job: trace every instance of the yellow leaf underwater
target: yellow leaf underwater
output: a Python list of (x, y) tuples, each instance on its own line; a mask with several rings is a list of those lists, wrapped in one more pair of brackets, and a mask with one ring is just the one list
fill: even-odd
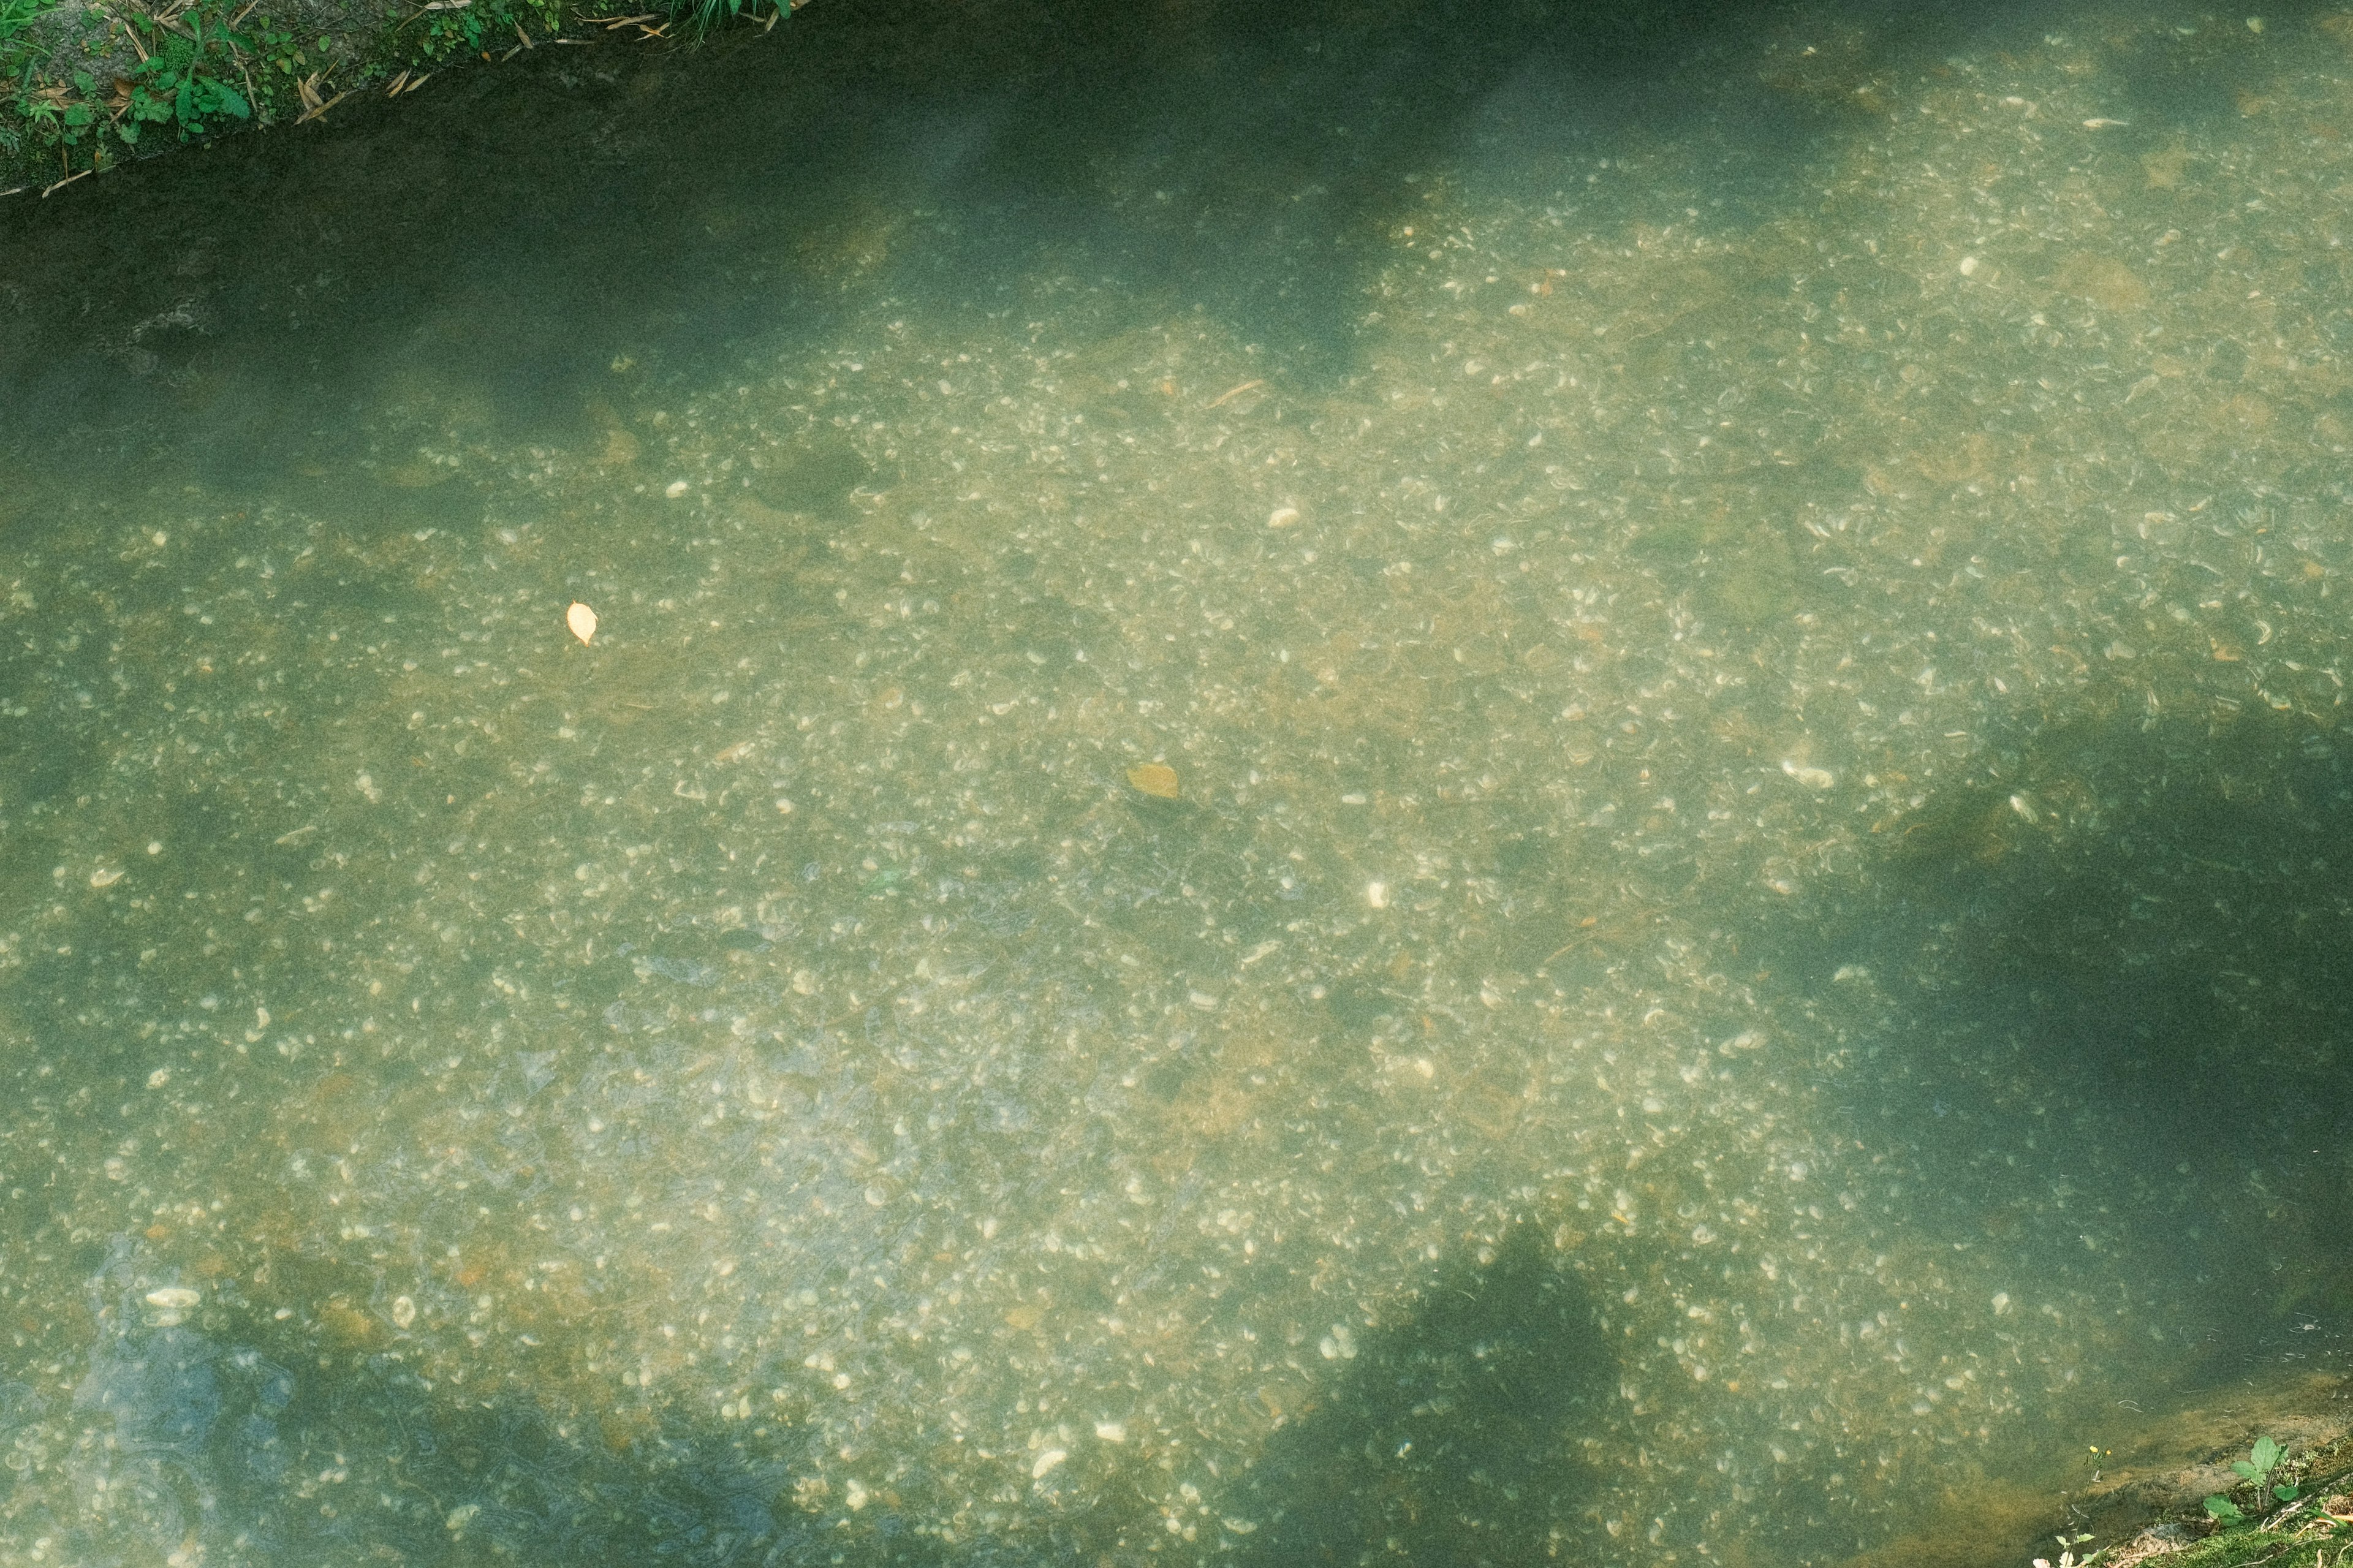
[(591, 643), (598, 624), (596, 614), (584, 603), (575, 602), (568, 607), (565, 617), (567, 627), (585, 645)]
[(1156, 762), (1140, 764), (1127, 770), (1126, 777), (1131, 785), (1143, 794), (1159, 798), (1175, 799), (1179, 796), (1179, 780), (1176, 770), (1165, 763)]

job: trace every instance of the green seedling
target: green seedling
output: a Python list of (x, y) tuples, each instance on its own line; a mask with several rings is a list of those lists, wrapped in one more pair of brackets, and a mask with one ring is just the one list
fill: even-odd
[[(2285, 1456), (2283, 1447), (2268, 1435), (2254, 1441), (2248, 1459), (2233, 1461), (2231, 1468), (2243, 1481), (2256, 1488), (2259, 1497), (2267, 1492), (2270, 1499), (2284, 1503), (2298, 1499), (2301, 1490), (2291, 1482), (2273, 1482), (2270, 1478)], [(2228, 1528), (2245, 1523), (2248, 1516), (2224, 1494), (2214, 1494), (2203, 1501), (2207, 1513)]]
[[(2260, 1488), (2265, 1486), (2272, 1472), (2284, 1457), (2284, 1451), (2274, 1439), (2265, 1436), (2253, 1444), (2249, 1460), (2233, 1462), (2232, 1468), (2245, 1480)], [(2274, 1497), (2282, 1501), (2294, 1500), (2299, 1492), (2293, 1484), (2270, 1484), (2269, 1489)]]

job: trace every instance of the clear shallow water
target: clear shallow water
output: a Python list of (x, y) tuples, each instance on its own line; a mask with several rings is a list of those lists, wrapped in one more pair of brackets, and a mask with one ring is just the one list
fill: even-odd
[(1917, 1526), (1947, 1494), (2021, 1479), (2344, 1306), (2347, 427), (2347, 30), (2332, 14), (1951, 19), (1932, 32), (1827, 10), (1620, 28), (1399, 10), (1375, 24), (992, 14), (965, 32), (847, 10), (689, 72), (613, 49), (452, 83), (444, 100), (10, 207), (0, 826), (6, 1554), (22, 1562), (691, 1561), (1836, 1562)]

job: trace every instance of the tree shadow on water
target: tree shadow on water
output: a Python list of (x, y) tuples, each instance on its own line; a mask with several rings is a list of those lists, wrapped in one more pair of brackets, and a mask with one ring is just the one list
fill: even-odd
[[(1817, 181), (1789, 175), (1846, 131), (1855, 82), (1915, 68), (1998, 26), (2011, 0), (1939, 8), (1934, 26), (1864, 0), (1828, 7), (1841, 71), (1757, 79), (1759, 59), (1817, 57), (1812, 31), (1761, 0), (1673, 0), (1635, 8), (1588, 0), (1189, 0), (1156, 6), (1120, 0), (841, 0), (767, 36), (731, 35), (677, 62), (594, 35), (490, 70), (450, 70), (425, 100), (348, 106), (329, 122), (90, 182), (0, 239), (0, 272), (42, 279), (0, 314), (0, 382), (16, 391), (10, 441), (160, 445), (219, 483), (340, 459), (346, 428), (369, 423), (384, 445), (524, 439), (599, 447), (629, 386), (616, 368), (715, 387), (829, 342), (880, 293), (952, 318), (1050, 310), (1076, 286), (1143, 327), (1195, 310), (1300, 384), (1335, 385), (1356, 368), (1366, 294), (1469, 148), (1496, 142), (1536, 196), (1582, 184), (1592, 158), (1650, 146), (1715, 116), (1737, 201), (1810, 202)], [(1649, 204), (1679, 216), (1689, 195), (1677, 186)]]
[[(0, 1415), (69, 1423), (82, 1434), (68, 1462), (78, 1510), (37, 1521), (73, 1562), (96, 1564), (188, 1551), (260, 1564), (364, 1562), (421, 1565), (511, 1562), (587, 1567), (651, 1562), (724, 1568), (832, 1563), (865, 1568), (1131, 1563), (1166, 1544), (1161, 1517), (1140, 1495), (1093, 1495), (1077, 1508), (946, 1540), (925, 1524), (947, 1498), (923, 1498), (923, 1465), (892, 1458), (871, 1494), (849, 1497), (818, 1478), (804, 1434), (772, 1417), (716, 1419), (695, 1395), (580, 1398), (495, 1377), (461, 1383), (413, 1353), (348, 1302), (369, 1286), (367, 1270), (279, 1258), (277, 1288), (248, 1294), (224, 1277), (183, 1318), (136, 1242), (118, 1239), (89, 1287), (97, 1333), (79, 1384), (54, 1401), (18, 1388)], [(1351, 1563), (1376, 1548), (1438, 1564), (1522, 1562), (1582, 1494), (1584, 1477), (1564, 1452), (1573, 1423), (1596, 1420), (1614, 1389), (1611, 1360), (1580, 1287), (1529, 1229), (1429, 1291), (1413, 1317), (1356, 1340), (1336, 1329), (1330, 1365), (1343, 1369), (1321, 1405), (1275, 1434), (1253, 1469), (1220, 1504), (1222, 1552), (1245, 1564)], [(275, 1299), (313, 1303), (280, 1317)]]
[(1577, 1426), (1596, 1427), (1616, 1391), (1616, 1365), (1584, 1289), (1531, 1226), (1511, 1233), (1491, 1258), (1428, 1291), (1413, 1318), (1364, 1336), (1341, 1379), (1303, 1419), (1277, 1431), (1236, 1495), (1257, 1528), (1240, 1538), (1235, 1559), (1249, 1565), (1354, 1563), (1371, 1552), (1426, 1565), (1516, 1563), (1540, 1558), (1549, 1528), (1575, 1510), (1593, 1481), (1567, 1447)]
[[(653, 1562), (728, 1568), (828, 1561), (892, 1565), (943, 1563), (950, 1555), (899, 1521), (886, 1498), (847, 1529), (839, 1502), (797, 1493), (785, 1435), (765, 1445), (743, 1426), (661, 1398), (582, 1401), (492, 1376), (479, 1387), (458, 1381), (381, 1331), (350, 1297), (368, 1289), (365, 1270), (280, 1259), (275, 1268), (294, 1289), (247, 1293), (224, 1278), (190, 1316), (157, 1309), (140, 1247), (120, 1238), (89, 1289), (97, 1331), (86, 1369), (65, 1403), (15, 1413), (71, 1421), (83, 1434), (69, 1461), (77, 1511), (40, 1521), (70, 1562), (96, 1565), (185, 1552), (256, 1564), (531, 1563), (551, 1567)], [(280, 1298), (311, 1302), (302, 1310), (269, 1310)]]
[[(2100, 1267), (2080, 1233), (2089, 1222), (2139, 1250), (2130, 1271), (2180, 1310), (2201, 1292), (2235, 1322), (2253, 1298), (2264, 1313), (2353, 1305), (2340, 1240), (2353, 1215), (2345, 1173), (2353, 1118), (2353, 764), (2341, 740), (2291, 714), (2150, 721), (2135, 693), (2017, 741), (1987, 777), (1949, 788), (1914, 816), (1874, 875), (1877, 887), (1812, 954), (1783, 954), (1869, 1057), (1846, 1097), (1856, 1136), (1904, 1151), (1926, 1177), (1915, 1196), (1920, 1229), (1961, 1245), (2013, 1247), (2060, 1272)], [(2063, 1189), (2092, 1183), (2098, 1212), (2088, 1223)]]

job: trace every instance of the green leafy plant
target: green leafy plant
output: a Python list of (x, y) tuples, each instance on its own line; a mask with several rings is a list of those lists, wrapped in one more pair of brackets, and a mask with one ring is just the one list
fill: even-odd
[[(2250, 1460), (2234, 1462), (2232, 1468), (2242, 1479), (2260, 1487), (2265, 1484), (2270, 1474), (2284, 1456), (2284, 1450), (2274, 1439), (2266, 1436), (2257, 1440), (2252, 1447)], [(2274, 1496), (2283, 1501), (2293, 1500), (2297, 1495), (2297, 1489), (2292, 1485), (2278, 1484), (2270, 1487)]]
[[(2282, 1503), (2295, 1500), (2302, 1494), (2293, 1482), (2274, 1482), (2270, 1478), (2285, 1457), (2284, 1447), (2268, 1435), (2254, 1441), (2248, 1459), (2233, 1461), (2231, 1468), (2242, 1479), (2256, 1489), (2259, 1504), (2266, 1498)], [(2225, 1494), (2215, 1494), (2203, 1500), (2207, 1513), (2227, 1528), (2244, 1524), (2249, 1516)]]
[(255, 51), (256, 40), (234, 30), (217, 12), (208, 16), (203, 5), (191, 5), (174, 16), (138, 12), (130, 20), (145, 36), (139, 43), (144, 57), (132, 71), (126, 112), (116, 123), (126, 141), (135, 141), (138, 122), (175, 122), (183, 141), (204, 132), (206, 121), (227, 115), (242, 121), (251, 117), (251, 104), (227, 78), (239, 51)]

